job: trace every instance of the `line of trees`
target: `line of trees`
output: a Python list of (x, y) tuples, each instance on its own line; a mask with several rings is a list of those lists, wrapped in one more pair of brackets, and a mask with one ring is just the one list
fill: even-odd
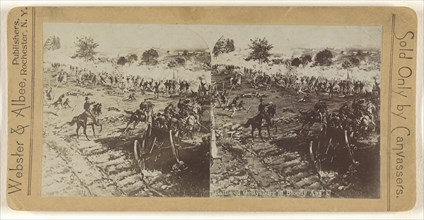
[[(333, 64), (334, 55), (329, 49), (325, 49), (318, 52), (312, 60), (312, 55), (305, 55), (291, 59), (288, 63), (282, 60), (276, 59), (271, 60), (276, 64), (284, 64), (295, 67), (304, 66), (310, 63), (314, 66), (329, 66)], [(271, 51), (274, 46), (268, 42), (267, 38), (256, 38), (254, 39), (250, 39), (250, 44), (248, 45), (250, 52), (245, 60), (248, 61), (252, 60), (260, 63), (258, 64), (270, 63)], [(81, 58), (87, 61), (94, 60), (97, 53), (96, 48), (100, 45), (90, 36), (84, 36), (80, 37), (77, 37), (75, 43), (76, 51), (72, 58)], [(123, 65), (140, 61), (139, 64), (150, 65), (155, 65), (158, 63), (159, 53), (153, 48), (143, 52), (143, 54), (139, 57), (133, 53), (126, 56), (120, 56), (117, 61), (117, 64)], [(216, 43), (212, 52), (214, 56), (218, 56), (219, 54), (231, 52), (235, 50), (234, 41), (231, 39), (221, 37)], [(360, 59), (363, 59), (363, 55), (360, 50), (355, 56), (345, 58), (342, 66), (345, 70), (360, 65)], [(168, 67), (184, 66), (186, 62), (186, 57), (188, 56), (188, 52), (184, 50), (183, 57), (176, 57), (168, 63)], [(53, 36), (46, 41), (44, 47), (51, 45), (55, 47), (60, 47), (60, 39)]]

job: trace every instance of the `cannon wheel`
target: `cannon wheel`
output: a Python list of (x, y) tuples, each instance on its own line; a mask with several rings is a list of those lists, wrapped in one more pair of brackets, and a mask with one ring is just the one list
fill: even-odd
[[(319, 173), (322, 169), (322, 162), (326, 160), (329, 160), (331, 164), (337, 155), (331, 155), (331, 157), (328, 156), (330, 149), (335, 150), (335, 144), (333, 140), (333, 138), (329, 138), (328, 142), (324, 141), (325, 145), (323, 147), (323, 142), (322, 142), (320, 137), (316, 142), (314, 141), (310, 141), (309, 151), (310, 153), (310, 157), (316, 168)], [(343, 133), (343, 139), (344, 143), (338, 143), (343, 145), (342, 148), (345, 148), (348, 152), (348, 154), (353, 164), (357, 164), (357, 162), (354, 158), (353, 151), (350, 146), (349, 140), (346, 129)], [(324, 136), (319, 136), (322, 137), (326, 137)]]
[(174, 132), (171, 130), (169, 130), (169, 138), (173, 154), (177, 162), (180, 163), (179, 156), (179, 150), (176, 145), (174, 139)]
[(145, 143), (144, 138), (141, 145), (140, 146), (140, 142), (137, 140), (134, 141), (134, 153), (136, 162), (139, 167), (141, 171), (145, 170), (145, 160), (144, 156), (145, 148)]
[(310, 141), (310, 145), (309, 149), (311, 161), (313, 162), (318, 173), (321, 171), (321, 162), (319, 158), (318, 158), (319, 156), (317, 150), (319, 147), (320, 142), (318, 140), (317, 145), (314, 146), (314, 142), (312, 141)]

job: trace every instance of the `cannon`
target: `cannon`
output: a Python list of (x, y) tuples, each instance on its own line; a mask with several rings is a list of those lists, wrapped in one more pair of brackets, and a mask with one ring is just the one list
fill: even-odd
[(149, 123), (147, 127), (146, 131), (141, 134), (141, 138), (134, 141), (134, 153), (135, 159), (141, 171), (146, 170), (146, 161), (150, 160), (154, 160), (157, 155), (165, 151), (172, 151), (172, 154), (177, 163), (180, 163), (179, 151), (181, 144), (181, 135), (179, 131), (175, 131), (171, 129), (160, 128), (154, 127)]

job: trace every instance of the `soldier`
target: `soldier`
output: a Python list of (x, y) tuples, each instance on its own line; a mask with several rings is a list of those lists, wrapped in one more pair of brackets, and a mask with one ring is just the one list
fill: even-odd
[(67, 99), (63, 102), (63, 107), (66, 108), (72, 108), (69, 103), (70, 103), (69, 98), (65, 98)]
[(89, 97), (85, 97), (85, 102), (83, 107), (84, 109), (84, 111), (87, 115), (88, 113), (88, 116), (92, 118), (93, 122), (96, 123), (96, 120), (94, 116), (91, 111), (91, 105), (95, 104), (95, 102), (90, 102)]
[(170, 80), (165, 80), (164, 84), (165, 88), (166, 95), (167, 94), (171, 93), (170, 92), (170, 86), (171, 88)]
[(186, 93), (184, 92), (185, 86), (185, 80), (182, 80), (179, 84), (179, 86), (180, 94)]
[(224, 107), (223, 110), (228, 109), (226, 108), (231, 109), (232, 109), (232, 113), (230, 117), (233, 117), (236, 111), (237, 106), (238, 102), (239, 98), (240, 100), (239, 96), (236, 96), (231, 102), (231, 103)]
[(177, 104), (177, 108), (180, 109), (184, 108), (183, 107), (183, 103), (181, 98), (180, 98)]
[(63, 109), (63, 99), (65, 96), (65, 94), (61, 94), (63, 95), (60, 95), (56, 101), (52, 104), (54, 107), (58, 107), (60, 105)]
[(135, 93), (133, 92), (131, 93), (130, 93), (128, 97), (125, 99), (123, 100), (130, 101), (136, 100), (135, 95)]
[(347, 115), (351, 115), (350, 114), (349, 106), (347, 102), (345, 102), (341, 108), (339, 110), (339, 114), (349, 116)]
[(46, 96), (47, 100), (50, 100), (48, 101), (52, 100), (52, 94), (51, 96), (52, 88), (53, 87), (48, 87), (50, 88), (46, 90)]
[(172, 87), (172, 93), (175, 93), (177, 84), (178, 83), (174, 80), (172, 80), (172, 85), (171, 83)]
[(244, 105), (245, 104), (243, 100), (241, 100), (237, 106), (237, 109), (240, 109), (247, 110)]
[(169, 119), (170, 118), (174, 115), (176, 114), (175, 109), (173, 104), (172, 103), (170, 104), (166, 107), (165, 107), (164, 111), (165, 117), (166, 115)]
[(223, 104), (224, 106), (227, 105), (228, 100), (227, 95), (227, 93), (225, 89), (223, 89), (223, 91), (219, 93), (219, 100), (218, 98), (220, 106), (220, 108)]
[[(268, 125), (271, 125), (271, 120), (269, 116), (268, 116), (266, 112), (266, 108), (270, 105), (269, 103), (265, 103), (263, 99), (264, 98), (260, 98), (260, 102), (258, 106), (258, 110), (259, 112), (258, 114), (262, 116), (262, 118), (266, 121)], [(273, 103), (271, 102), (270, 102), (271, 104)]]
[(326, 103), (324, 101), (320, 100), (314, 105), (314, 110), (320, 114), (321, 118), (322, 120), (322, 118), (326, 112), (328, 108)]
[(185, 90), (186, 92), (189, 91), (190, 87), (190, 85), (186, 80), (185, 86)]
[(154, 89), (154, 94), (155, 98), (159, 98), (159, 90), (160, 82), (155, 82)]

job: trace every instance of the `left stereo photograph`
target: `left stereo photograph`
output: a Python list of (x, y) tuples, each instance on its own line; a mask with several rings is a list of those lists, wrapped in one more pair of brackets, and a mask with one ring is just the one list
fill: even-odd
[(208, 93), (211, 79), (211, 58), (208, 46), (203, 39), (187, 26), (168, 25), (63, 23), (45, 23), (43, 27), (43, 97), (42, 196), (130, 196), (209, 197), (209, 166), (210, 101)]

